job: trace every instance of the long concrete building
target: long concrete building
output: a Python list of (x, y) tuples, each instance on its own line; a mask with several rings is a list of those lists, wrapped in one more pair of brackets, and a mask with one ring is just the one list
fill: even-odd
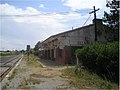
[[(78, 28), (71, 30), (61, 33), (54, 35), (48, 38), (41, 43), (39, 47), (40, 52), (39, 57), (40, 55), (40, 58), (49, 60), (53, 60), (54, 61), (58, 64), (62, 64), (77, 63), (74, 61), (76, 61), (74, 57), (75, 57), (74, 53), (75, 49), (79, 47), (79, 48), (84, 46), (88, 44), (94, 44), (95, 42), (95, 26), (94, 21), (93, 19), (93, 24), (92, 24)], [(107, 41), (107, 39), (108, 33), (106, 33), (108, 29), (108, 27), (102, 23), (102, 19), (98, 19), (96, 20), (97, 30), (97, 42), (102, 43), (106, 43)]]

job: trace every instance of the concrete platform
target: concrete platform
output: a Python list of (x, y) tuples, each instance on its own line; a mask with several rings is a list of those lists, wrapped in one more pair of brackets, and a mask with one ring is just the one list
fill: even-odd
[(8, 69), (10, 68), (8, 67), (0, 67), (0, 76)]

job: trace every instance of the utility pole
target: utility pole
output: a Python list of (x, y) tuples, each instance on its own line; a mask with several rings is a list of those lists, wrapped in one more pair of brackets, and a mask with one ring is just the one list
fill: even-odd
[(100, 10), (98, 9), (100, 8), (97, 9), (96, 10), (94, 5), (93, 8), (94, 10), (88, 13), (90, 14), (94, 13), (94, 19), (95, 31), (95, 43), (97, 40), (97, 30), (96, 17), (96, 11)]

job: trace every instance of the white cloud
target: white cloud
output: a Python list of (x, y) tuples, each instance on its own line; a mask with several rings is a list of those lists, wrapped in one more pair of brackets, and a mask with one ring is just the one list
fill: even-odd
[(73, 10), (78, 10), (88, 8), (93, 8), (93, 6), (96, 6), (97, 8), (101, 8), (105, 7), (106, 1), (107, 0), (66, 0), (64, 3), (64, 5), (69, 7)]
[[(86, 15), (84, 17), (87, 17), (83, 20), (85, 21), (87, 18), (88, 17), (87, 14), (92, 11), (93, 11), (93, 7), (94, 5), (97, 10), (99, 8), (101, 10), (97, 11), (97, 18), (101, 18), (100, 19), (104, 16), (104, 11), (108, 12), (109, 14), (110, 9), (106, 7), (106, 0), (64, 0), (63, 2), (63, 6), (64, 5), (71, 8), (72, 11), (78, 11), (79, 13), (83, 13), (81, 12), (82, 10), (85, 14), (85, 11), (83, 10), (87, 10), (88, 12), (86, 12)], [(93, 17), (93, 14), (92, 15)]]
[[(16, 23), (31, 24), (39, 24), (39, 27), (45, 27), (49, 29), (50, 28), (52, 29), (51, 32), (56, 32), (57, 30), (61, 30), (67, 27), (66, 26), (64, 23), (65, 22), (69, 22), (85, 17), (80, 15), (81, 14), (76, 13), (72, 14), (74, 13), (70, 13), (66, 15), (56, 14), (50, 14), (46, 15), (39, 11), (34, 8), (30, 7), (28, 7), (24, 10), (20, 8), (17, 8), (11, 5), (7, 4), (1, 4), (0, 6), (2, 9), (2, 15), (28, 15), (28, 17), (26, 16), (16, 17), (12, 17), (13, 19)], [(29, 15), (33, 15), (33, 16), (29, 16)], [(34, 16), (35, 14), (37, 16)]]
[(45, 4), (41, 4), (40, 3), (39, 8), (45, 8), (44, 5)]
[(26, 7), (26, 10), (20, 9), (22, 8), (17, 8), (13, 6), (6, 3), (7, 4), (0, 4), (0, 8), (1, 12), (0, 14), (5, 15), (23, 15), (28, 14), (26, 15), (36, 14), (40, 14), (40, 12), (35, 9), (31, 7)]
[[(28, 44), (32, 45), (33, 48), (37, 41), (41, 41), (47, 38), (52, 35), (65, 31), (71, 29), (71, 27), (78, 27), (82, 26), (84, 22), (85, 22), (89, 15), (88, 13), (81, 15), (81, 14), (76, 12), (72, 13), (73, 12), (66, 14), (67, 15), (56, 13), (58, 14), (53, 13), (49, 14), (44, 14), (44, 12), (39, 11), (36, 9), (32, 7), (27, 7), (24, 9), (20, 8), (16, 8), (15, 6), (7, 4), (0, 4), (0, 9), (1, 13), (0, 14), (3, 15), (14, 15), (11, 17), (4, 17), (0, 18), (1, 20), (1, 24), (2, 28), (0, 28), (2, 31), (2, 46), (7, 47), (7, 49), (17, 48), (17, 47), (21, 48), (25, 48), (26, 46), (24, 45)], [(74, 3), (73, 0), (67, 0), (65, 3), (65, 0), (64, 0), (65, 4), (63, 5), (66, 5), (70, 7), (74, 10), (88, 8), (92, 7), (92, 5), (87, 5), (89, 1), (84, 1), (78, 0), (78, 2), (74, 0)], [(90, 21), (89, 20), (87, 24), (89, 24), (92, 22)], [(22, 15), (20, 16), (13, 16), (15, 15)], [(81, 6), (78, 4), (82, 3)], [(44, 5), (42, 6), (41, 4), (41, 7), (44, 7)], [(83, 5), (85, 5), (84, 3), (86, 3), (86, 6)], [(97, 15), (99, 14), (98, 12)], [(100, 15), (101, 17), (101, 12)], [(90, 0), (92, 1), (94, 0)], [(96, 2), (98, 2), (97, 0)]]
[[(33, 48), (37, 41), (40, 41), (45, 39), (54, 34), (58, 33), (71, 29), (71, 27), (78, 27), (82, 26), (84, 22), (85, 22), (89, 15), (89, 10), (88, 12), (84, 11), (84, 16), (82, 12), (76, 13), (72, 13), (72, 12), (65, 15), (57, 13), (58, 14), (53, 13), (49, 14), (44, 14), (44, 12), (38, 10), (32, 7), (26, 7), (25, 9), (19, 8), (14, 7), (16, 6), (10, 5), (6, 3), (7, 4), (0, 4), (0, 14), (3, 15), (14, 15), (11, 17), (0, 17), (1, 25), (0, 31), (2, 31), (2, 42), (3, 42), (2, 46), (6, 47), (7, 49), (11, 48), (9, 49), (20, 47), (18, 48), (23, 48), (27, 47), (24, 45), (28, 44), (32, 45)], [(88, 9), (91, 11), (90, 9), (93, 9), (93, 6), (96, 6), (96, 8), (100, 8), (100, 9), (97, 13), (97, 17), (102, 18), (103, 16), (103, 11), (106, 10), (105, 5), (106, 4), (105, 0), (62, 0), (65, 6), (67, 6), (71, 8), (71, 10), (81, 10)], [(47, 8), (42, 4), (38, 6), (41, 8)], [(92, 19), (87, 22), (87, 24), (90, 24), (93, 17), (92, 18)], [(18, 16), (13, 16), (16, 15), (21, 15), (20, 17)]]
[[(24, 48), (26, 44), (31, 44), (33, 48), (36, 43), (36, 42), (40, 40), (40, 41), (45, 39), (54, 34), (62, 32), (68, 30), (68, 28), (74, 26), (76, 23), (76, 21), (78, 25), (82, 25), (80, 24), (84, 22), (80, 22), (83, 21), (82, 18), (86, 18), (86, 16), (81, 16), (80, 14), (76, 13), (70, 13), (66, 15), (56, 14), (52, 14), (46, 15), (34, 8), (30, 7), (26, 7), (26, 9), (18, 8), (17, 8), (14, 6), (7, 4), (0, 4), (1, 13), (0, 14), (3, 15), (12, 15), (14, 16), (12, 17), (5, 17), (3, 16), (1, 19), (0, 17), (1, 21), (2, 28), (0, 28), (2, 31), (2, 37), (3, 41), (7, 41), (5, 42), (3, 42), (2, 46), (9, 48), (15, 48), (19, 47), (20, 48)], [(14, 15), (21, 15), (20, 17)], [(28, 15), (29, 16), (24, 16), (24, 15)], [(79, 18), (79, 22), (78, 20)], [(7, 42), (7, 46), (6, 45)], [(34, 16), (35, 15), (37, 16)]]

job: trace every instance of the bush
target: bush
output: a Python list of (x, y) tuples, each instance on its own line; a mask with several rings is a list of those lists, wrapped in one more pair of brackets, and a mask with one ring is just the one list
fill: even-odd
[(0, 52), (0, 55), (3, 56), (7, 56), (12, 55), (12, 52)]
[(83, 65), (88, 69), (91, 71), (96, 73), (103, 77), (108, 79), (110, 80), (118, 83), (119, 77), (119, 54), (118, 56), (119, 52), (119, 46), (118, 42), (113, 42), (115, 43), (105, 44), (98, 44), (90, 45), (86, 46), (81, 49), (77, 49), (76, 52), (77, 56), (78, 54), (79, 59), (82, 64)]

